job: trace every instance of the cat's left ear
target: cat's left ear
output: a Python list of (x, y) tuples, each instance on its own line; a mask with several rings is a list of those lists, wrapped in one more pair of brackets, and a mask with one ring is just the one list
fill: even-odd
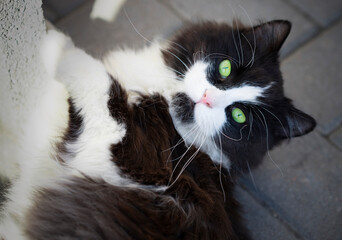
[(310, 132), (315, 128), (316, 124), (316, 122), (314, 118), (300, 110), (291, 105), (288, 107), (287, 112), (284, 113), (284, 117), (285, 121), (280, 125), (277, 127), (276, 132), (275, 130), (277, 136), (281, 138), (291, 138), (301, 136), (306, 134)]
[(257, 48), (258, 49), (263, 52), (278, 51), (282, 46), (289, 34), (292, 26), (291, 22), (284, 20), (274, 20), (254, 27), (250, 29), (249, 34), (253, 37), (255, 37)]

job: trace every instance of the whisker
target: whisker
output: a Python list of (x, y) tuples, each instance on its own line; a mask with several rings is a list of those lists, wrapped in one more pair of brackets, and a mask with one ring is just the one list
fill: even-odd
[(234, 63), (238, 68), (239, 61), (234, 58), (228, 55), (221, 53), (210, 53), (212, 54), (208, 54), (204, 59), (205, 59), (213, 55), (221, 56), (226, 57), (234, 62)]
[(236, 18), (234, 22), (233, 20), (233, 25), (235, 21), (236, 25), (236, 28), (238, 33), (238, 37), (240, 46), (241, 54), (241, 65), (245, 64), (244, 63), (244, 57), (242, 44), (241, 40), (239, 27), (237, 21), (237, 20)]
[(222, 177), (222, 169), (223, 159), (222, 144), (221, 137), (219, 134), (219, 139), (221, 152), (219, 169), (219, 178), (221, 189), (223, 194), (224, 202), (226, 202), (226, 194), (223, 186)]
[(198, 127), (197, 125), (193, 127), (185, 134), (184, 135), (176, 144), (176, 145), (173, 146), (162, 151), (163, 152), (173, 149), (183, 142), (184, 142), (185, 139), (187, 139), (188, 135), (199, 128), (199, 125)]
[(257, 189), (256, 185), (252, 172), (248, 161), (246, 161), (249, 171), (250, 176), (252, 180), (253, 184), (255, 188), (256, 189)]
[[(123, 10), (126, 16), (136, 33), (145, 40), (150, 43), (154, 43), (153, 42), (142, 35), (135, 26), (128, 15), (128, 14), (125, 8)], [(177, 56), (173, 53), (167, 49), (164, 49), (160, 47), (163, 51), (170, 53), (172, 55), (183, 64), (186, 68), (187, 69), (189, 70), (188, 66)]]
[(168, 66), (166, 66), (168, 69), (178, 74), (183, 77), (186, 75)]
[[(172, 155), (172, 154), (178, 145), (185, 141), (188, 137), (190, 134), (191, 133), (198, 129), (199, 127), (197, 126), (195, 126), (184, 135), (174, 146), (170, 148), (163, 151), (163, 152), (166, 151), (171, 150), (171, 151), (167, 159), (167, 162), (169, 162)], [(171, 162), (175, 161), (179, 159), (181, 159), (181, 157), (177, 157), (179, 158), (173, 159), (172, 158)]]
[[(187, 52), (188, 52), (188, 50), (180, 44), (171, 40), (160, 37), (161, 40), (167, 42), (171, 43), (179, 47), (183, 50)], [(172, 46), (175, 50), (176, 48)]]
[(253, 118), (252, 110), (250, 109), (249, 119), (250, 125), (249, 133), (247, 139), (248, 141), (249, 139), (252, 131), (253, 123), (254, 119)]
[(266, 127), (263, 121), (259, 115), (255, 110), (254, 107), (251, 106), (251, 107), (253, 110), (253, 111), (256, 115), (260, 121), (260, 122), (263, 126), (265, 129)]
[(253, 50), (254, 51), (250, 42), (247, 38), (242, 32), (241, 34), (245, 39), (249, 45), (250, 49), (251, 47), (252, 53), (252, 55), (250, 60), (246, 65), (247, 68), (253, 61), (254, 63), (254, 54)]
[[(254, 50), (252, 52), (253, 54), (251, 60), (253, 59), (252, 63), (251, 64), (250, 66), (251, 68), (254, 63), (255, 58), (256, 46), (256, 39), (253, 25), (250, 17), (246, 10), (243, 6), (239, 4), (239, 7), (243, 10), (249, 21), (250, 25), (252, 29), (253, 35), (254, 46)], [(245, 65), (247, 66), (250, 64)]]
[(266, 139), (267, 151), (268, 155), (271, 160), (280, 171), (282, 175), (283, 176), (284, 176), (283, 172), (276, 162), (273, 159), (270, 154), (269, 148), (268, 135), (269, 134), (268, 131), (268, 127), (265, 116), (264, 115), (258, 108), (257, 110), (259, 111), (263, 118), (265, 123), (266, 131)]
[(237, 142), (242, 140), (243, 136), (242, 134), (242, 130), (246, 127), (248, 126), (246, 125), (244, 125), (240, 130), (240, 138), (239, 139), (235, 139), (231, 137), (230, 137), (225, 134), (220, 130), (219, 131), (222, 135), (230, 140), (235, 141)]
[(232, 34), (234, 45), (236, 49), (238, 56), (239, 62), (239, 66), (241, 66), (241, 59), (240, 52), (237, 45), (234, 32), (234, 20), (236, 18), (236, 14), (234, 10), (230, 4), (229, 5), (229, 6), (231, 9), (233, 13), (234, 18), (233, 17), (232, 32), (231, 30)]
[(193, 145), (198, 137), (200, 133), (199, 131), (196, 136), (190, 145), (187, 149), (182, 155), (180, 159), (175, 166), (170, 176), (169, 182), (168, 185), (169, 185), (177, 168), (183, 158)]
[[(193, 153), (184, 165), (180, 171), (180, 172), (176, 178), (168, 187), (172, 187), (177, 181), (184, 171), (189, 165), (196, 156), (200, 150), (200, 149), (205, 141), (205, 138), (203, 138), (203, 140), (201, 144), (195, 152), (196, 153)], [(186, 152), (192, 147), (190, 146), (187, 150)], [(173, 177), (172, 176), (174, 172), (173, 170), (171, 177)], [(179, 160), (179, 162), (177, 164), (181, 162)], [(176, 168), (175, 166), (174, 171)], [(171, 179), (173, 178), (169, 178)], [(184, 157), (184, 154), (183, 155)]]
[(283, 129), (284, 132), (287, 138), (289, 138), (289, 136), (288, 136), (285, 128), (283, 124), (279, 118), (277, 116), (267, 109), (261, 106), (259, 106), (269, 113), (278, 120)]

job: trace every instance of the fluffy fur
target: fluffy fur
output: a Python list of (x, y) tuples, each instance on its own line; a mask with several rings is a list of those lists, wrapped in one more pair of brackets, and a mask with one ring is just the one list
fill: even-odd
[[(316, 124), (312, 117), (295, 108), (289, 99), (284, 96), (282, 76), (279, 67), (279, 50), (290, 32), (291, 24), (287, 21), (278, 20), (251, 27), (239, 26), (238, 30), (225, 23), (205, 22), (197, 24), (190, 24), (179, 31), (167, 45), (154, 45), (139, 51), (123, 50), (110, 53), (105, 57), (104, 62), (107, 70), (114, 76), (128, 89), (136, 89), (145, 93), (157, 92), (165, 96), (170, 105), (170, 113), (176, 128), (188, 146), (194, 145), (209, 155), (214, 162), (223, 166), (233, 172), (245, 171), (259, 164), (266, 152), (270, 150), (285, 139), (300, 136), (312, 131)], [(221, 79), (218, 70), (219, 63), (226, 58), (232, 62), (232, 74), (225, 79)], [(232, 121), (231, 111), (235, 106), (243, 110), (247, 118), (247, 122), (242, 125)], [(205, 93), (210, 96), (213, 106), (209, 107), (199, 101)], [(145, 74), (150, 78), (144, 79)], [(156, 69), (156, 61), (159, 65)]]
[[(65, 86), (70, 96), (67, 101), (61, 90), (56, 96), (56, 101), (69, 102), (68, 123), (46, 125), (46, 134), (40, 134), (44, 149), (36, 150), (30, 155), (19, 179), (13, 184), (0, 226), (0, 235), (5, 239), (201, 239), (249, 239), (248, 233), (241, 220), (238, 203), (234, 200), (233, 181), (236, 174), (255, 166), (261, 161), (266, 152), (286, 138), (299, 136), (310, 132), (316, 124), (310, 116), (295, 108), (284, 95), (278, 57), (278, 51), (289, 33), (291, 25), (285, 21), (274, 21), (253, 27), (242, 27), (236, 30), (226, 24), (207, 22), (188, 26), (175, 35), (171, 43), (164, 45), (156, 43), (139, 51), (125, 50), (110, 53), (102, 63), (74, 46), (70, 39), (54, 31), (49, 32), (43, 46), (43, 54), (48, 72)], [(226, 58), (232, 62), (232, 74), (223, 80), (218, 73), (218, 64)], [(247, 121), (241, 124), (233, 121), (231, 113), (236, 106), (246, 114)], [(34, 154), (44, 152), (44, 158), (39, 158)], [(59, 134), (63, 125), (65, 129), (63, 136)], [(53, 131), (48, 127), (59, 125)]]

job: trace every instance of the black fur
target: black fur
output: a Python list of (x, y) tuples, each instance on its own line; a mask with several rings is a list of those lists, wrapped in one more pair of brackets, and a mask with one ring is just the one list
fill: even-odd
[(56, 158), (62, 163), (66, 163), (64, 161), (63, 155), (73, 154), (67, 149), (66, 144), (67, 143), (74, 143), (82, 133), (83, 119), (79, 112), (81, 111), (76, 109), (74, 104), (72, 98), (68, 98), (69, 108), (69, 118), (68, 127), (65, 133), (64, 134), (63, 141), (57, 145), (57, 149), (59, 153)]

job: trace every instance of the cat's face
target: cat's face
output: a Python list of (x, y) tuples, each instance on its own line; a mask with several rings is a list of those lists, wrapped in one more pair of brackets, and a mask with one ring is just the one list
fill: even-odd
[(290, 32), (291, 24), (286, 21), (275, 21), (249, 28), (242, 27), (236, 28), (228, 25), (208, 22), (189, 26), (176, 35), (169, 49), (163, 52), (166, 64), (175, 71), (184, 83), (184, 90), (175, 95), (171, 104), (171, 112), (176, 128), (189, 146), (192, 144), (208, 153), (214, 161), (234, 171), (245, 170), (259, 163), (266, 152), (284, 139), (299, 136), (310, 132), (315, 126), (315, 119), (293, 107), (290, 100), (284, 96), (283, 81), (279, 68), (278, 51)]

